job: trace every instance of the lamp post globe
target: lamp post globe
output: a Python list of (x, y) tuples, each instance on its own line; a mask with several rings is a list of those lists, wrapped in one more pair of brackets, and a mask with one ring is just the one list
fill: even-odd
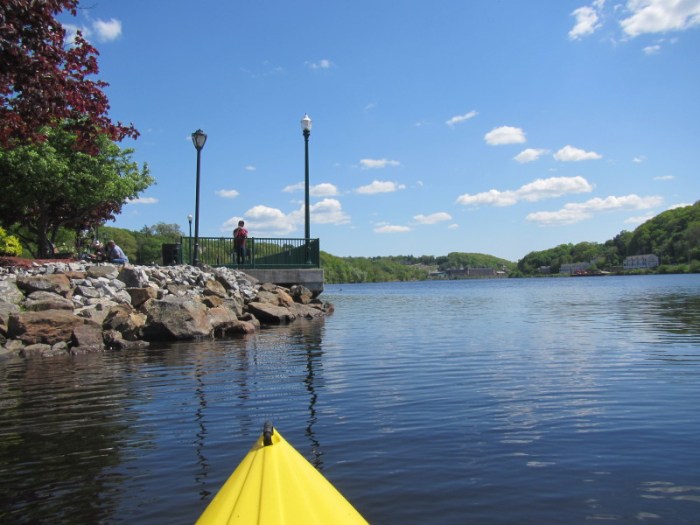
[(199, 211), (200, 189), (200, 177), (201, 151), (205, 144), (208, 136), (200, 129), (191, 134), (193, 144), (197, 152), (196, 186), (195, 221), (194, 248), (193, 259), (193, 265), (197, 266), (199, 263)]

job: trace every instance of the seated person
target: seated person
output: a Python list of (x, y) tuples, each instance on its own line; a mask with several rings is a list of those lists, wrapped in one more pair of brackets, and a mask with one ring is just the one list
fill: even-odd
[(126, 264), (129, 262), (128, 258), (122, 249), (111, 240), (106, 243), (106, 261), (117, 264)]
[(106, 257), (104, 251), (104, 246), (97, 239), (92, 245), (94, 252), (93, 254), (88, 254), (87, 257), (90, 261), (98, 262), (102, 262), (106, 260)]

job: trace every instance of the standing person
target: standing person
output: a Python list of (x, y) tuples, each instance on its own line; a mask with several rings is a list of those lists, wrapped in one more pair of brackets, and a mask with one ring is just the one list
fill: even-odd
[(244, 225), (244, 221), (240, 220), (238, 223), (238, 227), (233, 230), (234, 244), (234, 250), (236, 254), (236, 260), (237, 264), (241, 264), (245, 261), (246, 253), (246, 240), (248, 236), (248, 232)]
[(106, 245), (106, 258), (109, 262), (117, 264), (128, 264), (129, 261), (128, 258), (124, 252), (113, 240), (109, 240)]

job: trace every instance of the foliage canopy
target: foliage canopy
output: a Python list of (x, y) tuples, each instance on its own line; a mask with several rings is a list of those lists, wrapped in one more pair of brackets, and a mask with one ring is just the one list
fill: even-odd
[(136, 138), (139, 132), (133, 127), (112, 122), (108, 115), (109, 101), (103, 90), (108, 84), (103, 81), (89, 78), (99, 72), (97, 60), (98, 52), (79, 32), (72, 43), (66, 46), (66, 31), (55, 16), (64, 10), (75, 15), (80, 0), (3, 0), (0, 7), (0, 146), (6, 149), (29, 143), (45, 141), (46, 137), (46, 126), (54, 126), (61, 122), (67, 123), (68, 130), (76, 134), (75, 147), (86, 152), (96, 152), (99, 148), (102, 135), (117, 142), (128, 136)]
[(15, 231), (27, 245), (36, 245), (39, 258), (48, 256), (61, 228), (77, 230), (91, 228), (115, 217), (128, 199), (134, 198), (154, 182), (147, 167), (140, 168), (131, 158), (133, 150), (121, 148), (104, 135), (97, 137), (98, 150), (93, 154), (81, 153), (75, 149), (76, 135), (68, 129), (58, 127), (44, 129), (47, 139), (44, 143), (24, 145), (8, 150), (0, 150), (0, 170), (3, 174), (3, 185), (0, 200), (0, 224), (6, 227), (15, 227)]

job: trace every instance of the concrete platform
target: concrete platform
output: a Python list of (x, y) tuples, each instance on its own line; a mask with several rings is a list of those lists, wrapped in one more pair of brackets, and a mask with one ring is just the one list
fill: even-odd
[(281, 286), (290, 287), (296, 284), (302, 285), (309, 289), (316, 296), (320, 295), (323, 291), (324, 287), (324, 270), (315, 268), (313, 269), (246, 269), (242, 271), (258, 280), (260, 282), (270, 282)]

